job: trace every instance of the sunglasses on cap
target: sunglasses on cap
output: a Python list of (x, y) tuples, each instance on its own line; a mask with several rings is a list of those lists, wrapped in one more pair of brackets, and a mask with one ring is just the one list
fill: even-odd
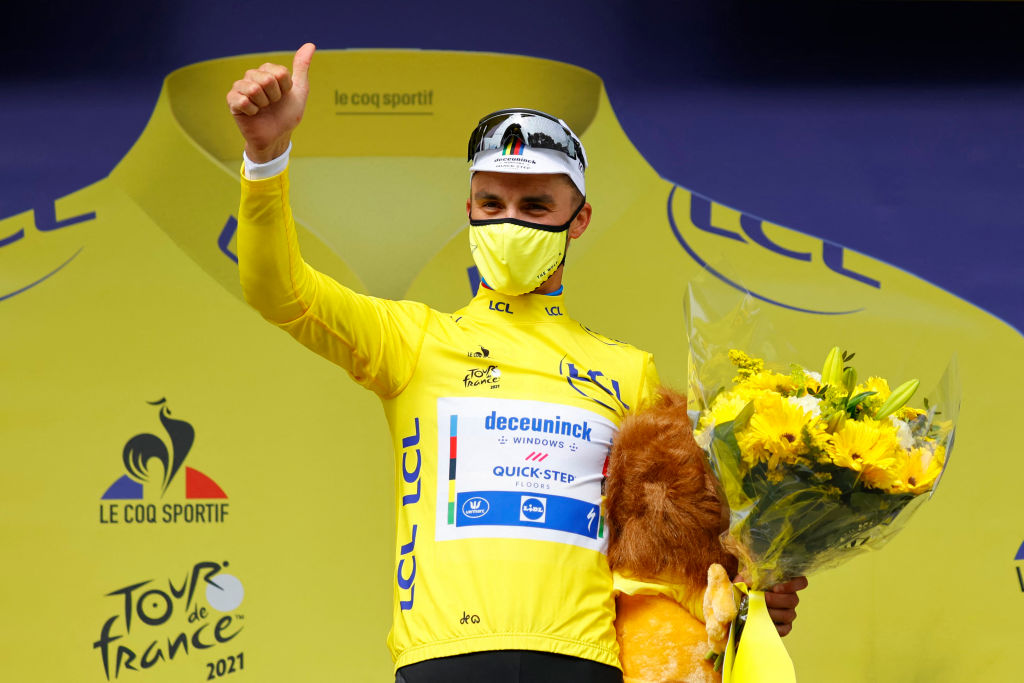
[(497, 111), (483, 117), (471, 135), (468, 147), (468, 160), (472, 161), (476, 154), (483, 151), (502, 148), (515, 138), (522, 140), (529, 147), (549, 149), (561, 152), (570, 158), (579, 161), (585, 170), (587, 163), (586, 156), (580, 141), (563, 121), (541, 111), (523, 108), (512, 108)]

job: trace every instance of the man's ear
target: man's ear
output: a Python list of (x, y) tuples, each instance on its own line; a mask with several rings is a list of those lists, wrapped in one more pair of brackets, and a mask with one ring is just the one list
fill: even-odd
[(586, 202), (571, 224), (568, 232), (571, 239), (577, 239), (584, 233), (590, 222), (592, 213), (592, 206)]
[(466, 209), (467, 217), (471, 217), (471, 204), (473, 192), (473, 179), (475, 178), (476, 172), (473, 172), (470, 174), (469, 191), (468, 197), (466, 203)]

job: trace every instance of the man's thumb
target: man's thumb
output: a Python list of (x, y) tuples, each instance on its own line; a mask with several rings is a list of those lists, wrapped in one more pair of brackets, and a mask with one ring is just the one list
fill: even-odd
[(295, 54), (293, 61), (292, 77), (293, 85), (297, 86), (304, 90), (308, 88), (308, 73), (316, 46), (312, 43), (304, 43)]

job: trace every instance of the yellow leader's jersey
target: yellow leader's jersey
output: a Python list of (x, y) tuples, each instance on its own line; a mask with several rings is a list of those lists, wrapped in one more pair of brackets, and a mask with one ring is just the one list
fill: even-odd
[[(313, 350), (345, 368), (356, 381), (377, 393), (383, 401), (394, 445), (397, 529), (392, 631), (388, 641), (397, 667), (433, 658), (494, 649), (533, 649), (575, 656), (618, 666), (611, 579), (606, 557), (607, 535), (601, 503), (610, 444), (623, 413), (647, 401), (659, 384), (650, 354), (595, 333), (569, 317), (562, 294), (509, 296), (482, 287), (466, 308), (450, 315), (421, 304), (359, 295), (310, 267), (301, 258), (288, 199), (288, 171), (265, 180), (244, 179), (237, 240), (240, 271), (245, 297), (266, 317)], [(342, 450), (341, 457), (362, 457)]]

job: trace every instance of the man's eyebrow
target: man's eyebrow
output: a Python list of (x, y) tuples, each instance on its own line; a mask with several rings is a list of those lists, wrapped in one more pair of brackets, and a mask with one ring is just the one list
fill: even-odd
[[(527, 203), (554, 204), (556, 200), (553, 195), (547, 194), (532, 196), (527, 196), (520, 198), (520, 202)], [(485, 190), (480, 190), (473, 194), (474, 199), (479, 200), (501, 200), (501, 197)]]
[(543, 194), (542, 195), (522, 197), (521, 201), (525, 203), (530, 203), (551, 204), (555, 203), (555, 198), (549, 194)]

